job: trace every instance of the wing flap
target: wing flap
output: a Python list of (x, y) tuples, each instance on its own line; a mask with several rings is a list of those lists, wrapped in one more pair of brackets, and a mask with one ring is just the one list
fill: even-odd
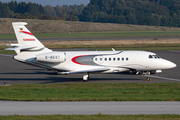
[(102, 72), (109, 70), (111, 69), (103, 68), (105, 69), (97, 69), (85, 70), (77, 71), (63, 72), (59, 72), (59, 74), (70, 74), (83, 73), (89, 73)]

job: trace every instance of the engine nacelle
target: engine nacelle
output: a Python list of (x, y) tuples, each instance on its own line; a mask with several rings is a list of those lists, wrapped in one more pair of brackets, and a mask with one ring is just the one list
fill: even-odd
[(66, 53), (64, 52), (50, 52), (52, 53), (41, 54), (36, 56), (36, 61), (44, 62), (53, 63), (61, 63), (66, 61)]

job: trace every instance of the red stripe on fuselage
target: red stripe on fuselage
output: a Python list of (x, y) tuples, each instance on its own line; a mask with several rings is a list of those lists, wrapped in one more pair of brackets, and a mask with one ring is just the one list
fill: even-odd
[(32, 33), (25, 31), (18, 31), (26, 34), (28, 34), (34, 36)]
[(80, 57), (87, 56), (85, 55), (80, 55), (82, 56), (77, 56), (72, 58), (71, 61), (77, 64), (82, 65), (86, 65), (81, 63), (80, 63), (75, 60)]

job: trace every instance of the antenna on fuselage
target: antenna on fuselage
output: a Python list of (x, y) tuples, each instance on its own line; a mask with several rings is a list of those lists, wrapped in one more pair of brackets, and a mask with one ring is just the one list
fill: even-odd
[(113, 51), (117, 51), (113, 48), (112, 49)]

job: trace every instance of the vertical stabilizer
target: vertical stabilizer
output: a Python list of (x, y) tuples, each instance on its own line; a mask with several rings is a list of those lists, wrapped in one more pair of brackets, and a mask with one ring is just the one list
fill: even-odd
[(14, 29), (17, 40), (20, 46), (27, 46), (25, 45), (29, 46), (29, 45), (33, 46), (33, 45), (37, 47), (38, 48), (43, 48), (44, 46), (29, 30), (24, 26), (28, 24), (25, 22), (13, 22), (12, 24)]
[[(28, 52), (32, 52), (31, 53), (32, 54), (38, 54), (47, 52), (51, 52), (53, 51), (47, 48), (32, 34), (32, 33), (24, 26), (28, 24), (25, 22), (13, 22), (12, 25), (18, 42), (18, 44), (13, 44), (7, 45), (12, 47), (14, 48), (9, 48), (5, 50), (15, 50), (17, 54), (19, 54), (23, 52), (23, 51), (26, 52), (26, 53), (23, 54), (25, 54)], [(28, 53), (29, 55), (30, 53)]]

